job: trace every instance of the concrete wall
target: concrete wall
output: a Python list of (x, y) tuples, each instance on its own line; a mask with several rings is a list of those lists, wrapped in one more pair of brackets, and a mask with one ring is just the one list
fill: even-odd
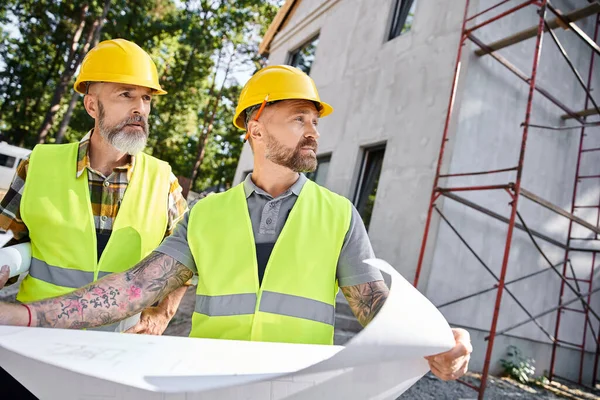
[[(353, 199), (363, 147), (385, 142), (387, 147), (369, 232), (376, 254), (390, 262), (410, 281), (414, 277), (448, 103), (465, 2), (441, 0), (418, 1), (411, 31), (391, 41), (386, 41), (392, 0), (303, 0), (282, 31), (277, 34), (271, 46), (270, 64), (285, 63), (290, 52), (319, 32), (320, 38), (311, 74), (323, 99), (334, 106), (335, 113), (321, 121), (319, 154), (332, 153), (326, 187)], [(464, 52), (462, 77), (457, 91), (456, 114), (452, 121), (444, 170), (463, 172), (515, 166), (518, 158), (528, 87), (489, 57), (476, 58), (469, 43)], [(436, 305), (490, 286), (495, 282), (449, 229), (435, 217), (432, 226), (420, 287)], [(579, 130), (558, 132), (530, 129), (522, 186), (565, 209), (570, 206)], [(450, 200), (440, 200), (439, 205), (486, 263), (498, 275), (504, 248), (506, 225), (470, 210)], [(548, 36), (545, 36), (539, 82), (573, 109), (582, 110), (584, 94)], [(451, 323), (472, 328), (476, 350), (472, 365), (477, 371), (482, 365), (486, 350), (482, 330), (489, 330), (495, 295), (491, 293), (441, 310)], [(517, 284), (510, 288), (533, 314), (556, 305), (559, 281), (550, 271), (536, 279)], [(550, 355), (546, 337), (530, 324), (511, 332), (514, 337), (498, 339), (493, 360), (503, 357), (508, 343), (517, 343), (526, 354), (537, 358), (539, 373), (548, 367)], [(521, 198), (519, 208), (529, 226), (561, 241), (566, 241), (567, 220)], [(525, 234), (515, 232), (508, 275), (509, 279), (547, 266)], [(499, 21), (477, 33), (482, 40), (490, 42), (535, 24), (536, 11), (532, 8)], [(587, 73), (590, 53), (571, 32), (556, 31), (578, 68)], [(534, 101), (532, 122), (554, 125), (567, 125), (558, 118), (563, 112), (537, 94)], [(531, 69), (534, 39), (500, 52), (528, 74)], [(463, 196), (507, 216), (509, 198), (505, 192), (463, 194)], [(499, 329), (526, 318), (511, 299), (505, 295)], [(566, 315), (561, 340), (580, 341), (582, 325), (579, 316)], [(485, 178), (465, 178), (441, 183), (451, 185), (471, 185), (514, 181), (509, 173)], [(575, 352), (565, 351), (559, 372), (570, 377), (580, 361)], [(236, 172), (237, 183), (252, 167), (252, 153), (246, 145)], [(598, 201), (597, 182), (586, 182), (581, 191), (591, 202)], [(554, 263), (560, 262), (565, 252), (541, 242), (542, 248)], [(565, 12), (581, 5), (579, 1), (554, 0), (553, 4)], [(578, 274), (589, 273), (590, 261), (579, 258), (573, 261)], [(488, 7), (497, 0), (472, 1), (471, 14)], [(555, 317), (550, 315), (539, 320), (553, 334)], [(594, 153), (584, 165), (590, 172), (596, 166)], [(592, 27), (590, 18), (579, 25), (591, 35)], [(586, 370), (591, 371), (591, 359), (588, 355)], [(595, 223), (595, 214), (584, 215)]]

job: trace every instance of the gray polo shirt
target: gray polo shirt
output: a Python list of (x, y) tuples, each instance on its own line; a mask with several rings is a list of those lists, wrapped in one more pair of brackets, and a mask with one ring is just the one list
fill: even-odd
[[(298, 180), (289, 189), (279, 196), (274, 198), (254, 184), (249, 173), (244, 183), (244, 188), (254, 235), (255, 243), (275, 243), (283, 228), (288, 216), (308, 178), (301, 173)], [(362, 219), (353, 205), (350, 225), (344, 240), (337, 266), (337, 275), (339, 286), (351, 286), (383, 279), (379, 270), (363, 262), (363, 260), (375, 257)], [(165, 239), (156, 251), (170, 256), (196, 273), (197, 269), (187, 239), (187, 230), (189, 218), (189, 212), (176, 227), (173, 234)]]

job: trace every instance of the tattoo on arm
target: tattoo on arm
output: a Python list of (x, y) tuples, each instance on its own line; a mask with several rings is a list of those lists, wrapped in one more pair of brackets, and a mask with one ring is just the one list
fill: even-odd
[(153, 252), (133, 268), (125, 272), (110, 275), (75, 291), (65, 295), (30, 304), (29, 305), (35, 315), (33, 321), (36, 326), (77, 329), (96, 327), (111, 324), (133, 315), (160, 300), (189, 280), (193, 275), (192, 271), (169, 256), (159, 253)]
[(340, 287), (347, 300), (349, 305), (360, 324), (364, 327), (372, 320), (382, 307), (388, 297), (389, 291), (384, 281), (379, 280), (353, 286)]

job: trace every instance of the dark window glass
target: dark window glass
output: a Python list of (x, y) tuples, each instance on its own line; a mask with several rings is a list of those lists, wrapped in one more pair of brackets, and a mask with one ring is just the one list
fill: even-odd
[(292, 66), (296, 67), (300, 69), (304, 72), (309, 75), (310, 73), (311, 67), (314, 61), (316, 50), (318, 43), (318, 37), (315, 37), (296, 50), (290, 53), (289, 58), (288, 64)]
[(365, 226), (368, 230), (373, 210), (374, 205), (385, 152), (385, 146), (378, 146), (371, 148), (365, 149), (362, 161), (360, 174), (355, 196), (355, 205), (364, 222)]
[(327, 178), (329, 166), (330, 165), (331, 155), (322, 155), (317, 158), (318, 162), (317, 168), (314, 172), (306, 173), (307, 178), (311, 179), (316, 183), (322, 186), (326, 186), (325, 185)]
[(16, 158), (8, 155), (2, 154), (0, 152), (0, 166), (8, 167), (9, 168), (13, 168), (15, 164), (16, 160)]
[(394, 0), (393, 5), (393, 14), (390, 26), (390, 31), (388, 36), (388, 40), (391, 40), (410, 30), (412, 26), (416, 4), (417, 0)]

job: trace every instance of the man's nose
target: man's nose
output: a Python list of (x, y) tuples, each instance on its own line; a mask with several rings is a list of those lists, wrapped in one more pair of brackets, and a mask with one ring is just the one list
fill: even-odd
[(314, 124), (310, 124), (310, 127), (305, 130), (304, 136), (308, 138), (309, 137), (311, 137), (315, 139), (315, 140), (319, 139), (320, 135), (318, 131), (318, 127), (315, 125)]

